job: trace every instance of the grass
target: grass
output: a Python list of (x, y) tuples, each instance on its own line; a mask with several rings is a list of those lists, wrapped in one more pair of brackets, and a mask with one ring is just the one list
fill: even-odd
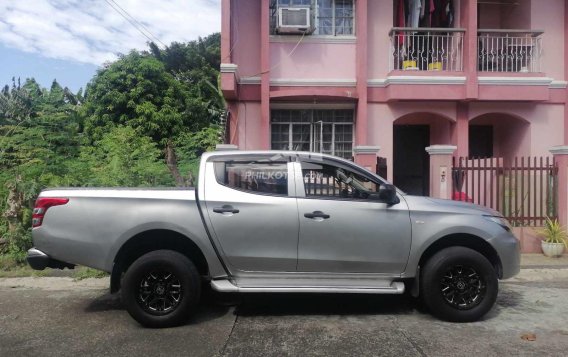
[(108, 273), (98, 270), (82, 266), (79, 266), (72, 270), (56, 270), (48, 268), (42, 271), (34, 270), (24, 262), (21, 262), (13, 257), (8, 255), (0, 255), (0, 278), (32, 277), (61, 276), (67, 276), (72, 278), (77, 281), (89, 278), (103, 278), (108, 276)]
[(28, 277), (43, 277), (49, 275), (49, 269), (41, 271), (34, 270), (27, 266), (18, 266), (20, 267), (13, 268), (8, 270), (0, 269), (0, 278), (7, 278)]
[(72, 277), (77, 281), (89, 278), (103, 278), (109, 276), (109, 274), (103, 271), (97, 270), (92, 268), (80, 266), (75, 268)]

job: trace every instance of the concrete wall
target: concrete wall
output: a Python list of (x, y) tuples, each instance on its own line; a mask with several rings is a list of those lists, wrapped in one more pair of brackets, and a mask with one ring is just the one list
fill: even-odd
[(531, 4), (531, 28), (537, 30), (544, 30), (543, 40), (542, 44), (543, 50), (541, 64), (543, 72), (548, 76), (559, 80), (565, 78), (564, 67), (565, 30), (564, 26), (565, 8), (565, 4), (564, 0), (533, 0)]
[(340, 43), (317, 43), (305, 42), (298, 44), (301, 38), (297, 38), (298, 42), (290, 42), (284, 43), (272, 42), (270, 45), (270, 57), (271, 63), (270, 76), (271, 80), (278, 79), (340, 79), (355, 80), (356, 76), (356, 72), (355, 43), (350, 43), (346, 44)]
[(256, 0), (233, 0), (232, 7), (232, 39), (231, 50), (232, 62), (239, 66), (238, 70), (241, 77), (258, 76), (261, 71), (260, 64), (260, 1)]
[[(496, 155), (510, 158), (516, 156), (550, 156), (549, 149), (553, 146), (563, 144), (563, 131), (558, 129), (564, 127), (564, 106), (557, 104), (491, 103), (470, 103), (468, 118), (472, 124), (486, 124), (495, 126), (494, 146)], [(437, 103), (433, 106), (426, 102), (403, 102), (398, 103), (369, 103), (368, 132), (368, 144), (380, 146), (379, 156), (387, 158), (387, 164), (389, 168), (389, 180), (392, 180), (393, 154), (393, 125), (423, 124), (431, 126), (430, 145), (438, 145), (451, 144), (452, 131), (457, 129), (452, 123), (457, 119), (457, 108), (456, 103), (448, 102)]]
[(510, 5), (506, 5), (496, 6), (500, 8), (501, 24), (500, 28), (509, 29), (524, 29), (531, 28), (531, 23), (532, 3), (539, 3), (539, 6), (542, 6), (543, 1), (523, 0), (516, 0)]
[(490, 4), (480, 4), (478, 8), (480, 14), (478, 27), (481, 29), (497, 29), (501, 28), (501, 6), (498, 6)]
[[(511, 3), (518, 5), (496, 5), (480, 4), (479, 28), (532, 29), (544, 31), (543, 42), (542, 67), (544, 74), (558, 80), (564, 79), (564, 0), (517, 0)], [(297, 48), (291, 53), (296, 44), (300, 40), (300, 36), (288, 36), (285, 43), (272, 39), (270, 45), (271, 78), (291, 79), (295, 78), (324, 79), (356, 78), (355, 42), (339, 43), (327, 40), (318, 41), (318, 36), (306, 36)], [(258, 76), (260, 72), (260, 0), (232, 0), (232, 61), (239, 65), (239, 73), (241, 77)], [(368, 79), (384, 78), (388, 75), (390, 50), (389, 32), (393, 25), (393, 2), (389, 0), (368, 1), (367, 21), (368, 21), (367, 35)], [(461, 1), (456, 1), (456, 27), (460, 26), (459, 8), (465, 9)]]
[(389, 63), (390, 47), (389, 32), (393, 25), (393, 1), (370, 1), (368, 7), (368, 64), (368, 74), (369, 78), (383, 78), (389, 73)]
[(241, 102), (238, 107), (238, 133), (239, 139), (238, 141), (240, 150), (256, 150), (261, 147), (260, 126), (261, 110), (261, 106), (259, 102)]
[(556, 104), (512, 103), (470, 103), (469, 120), (477, 124), (495, 124), (498, 132), (495, 138), (496, 142), (495, 148), (500, 147), (498, 154), (513, 156), (550, 156), (549, 149), (553, 146), (562, 145), (564, 140), (562, 128), (564, 127), (564, 105)]

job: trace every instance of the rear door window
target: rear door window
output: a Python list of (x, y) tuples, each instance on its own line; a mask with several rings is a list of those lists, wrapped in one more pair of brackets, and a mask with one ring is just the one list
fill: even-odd
[(235, 161), (228, 161), (224, 162), (215, 162), (215, 168), (216, 178), (219, 183), (230, 188), (257, 194), (263, 194), (284, 196), (288, 196), (288, 167), (286, 162), (265, 162)]

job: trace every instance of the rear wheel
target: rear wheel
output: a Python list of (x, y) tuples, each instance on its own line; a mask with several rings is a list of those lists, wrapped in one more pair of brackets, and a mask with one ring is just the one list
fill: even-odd
[(421, 296), (426, 307), (436, 316), (447, 321), (462, 322), (469, 322), (478, 320), (492, 309), (497, 297), (498, 289), (497, 273), (489, 260), (479, 253), (471, 249), (463, 247), (451, 247), (442, 250), (431, 257), (424, 266), (420, 283)]
[(130, 315), (141, 324), (148, 327), (166, 327), (175, 326), (185, 322), (189, 314), (198, 302), (201, 292), (200, 278), (197, 270), (192, 262), (185, 256), (177, 252), (168, 250), (158, 250), (144, 255), (136, 260), (129, 268), (124, 277), (122, 288), (122, 299)]

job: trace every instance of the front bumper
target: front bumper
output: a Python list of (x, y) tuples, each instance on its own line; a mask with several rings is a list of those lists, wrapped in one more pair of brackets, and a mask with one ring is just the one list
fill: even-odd
[(56, 260), (52, 258), (43, 252), (35, 248), (28, 249), (26, 260), (33, 270), (44, 270), (45, 268), (62, 269), (66, 268), (73, 269), (76, 265)]
[(501, 261), (501, 266), (502, 270), (500, 278), (503, 279), (507, 279), (517, 275), (520, 271), (520, 245), (519, 240), (510, 232), (506, 231), (490, 240), (490, 244), (494, 247), (498, 254)]

